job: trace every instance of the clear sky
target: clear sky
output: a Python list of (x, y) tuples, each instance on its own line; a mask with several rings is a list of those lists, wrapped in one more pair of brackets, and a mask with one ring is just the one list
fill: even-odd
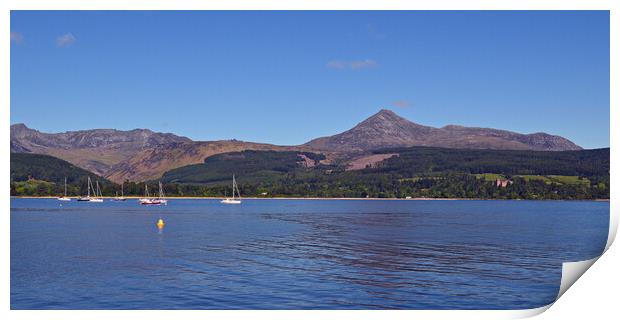
[(439, 127), (450, 124), (506, 129), (523, 133), (544, 132), (563, 136), (586, 148), (609, 147), (609, 15), (607, 11), (558, 12), (551, 11), (529, 12), (393, 12), (292, 12), (288, 11), (222, 12), (196, 11), (182, 12), (12, 11), (11, 16), (11, 123), (22, 123), (45, 132), (98, 128), (130, 129), (143, 128), (183, 135), (196, 140), (236, 139), (289, 145), (303, 143), (311, 139), (344, 131), (382, 108), (387, 108), (414, 122)]

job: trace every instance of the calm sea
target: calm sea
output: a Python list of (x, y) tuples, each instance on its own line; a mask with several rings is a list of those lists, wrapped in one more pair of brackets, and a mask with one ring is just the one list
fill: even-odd
[[(61, 203), (52, 199), (11, 199), (11, 230), (10, 293), (12, 309), (448, 309), (514, 309), (539, 307), (552, 302), (558, 293), (562, 262), (589, 259), (601, 254), (606, 242), (609, 220), (609, 202), (535, 201), (387, 201), (345, 200), (244, 200), (242, 205), (223, 205), (215, 200), (170, 200), (168, 206), (144, 207), (134, 201), (94, 203)], [(161, 217), (167, 223), (161, 232), (154, 223)]]

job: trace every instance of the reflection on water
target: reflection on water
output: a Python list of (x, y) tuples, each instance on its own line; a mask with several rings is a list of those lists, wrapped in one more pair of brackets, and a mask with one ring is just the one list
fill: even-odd
[[(465, 201), (345, 201), (247, 200), (240, 206), (223, 206), (214, 200), (175, 200), (165, 207), (143, 207), (131, 202), (93, 204), (69, 203), (60, 208), (54, 200), (11, 199), (11, 308), (16, 309), (436, 309), (480, 309), (531, 308), (547, 304), (555, 298), (559, 287), (562, 262), (589, 259), (601, 253), (606, 241), (609, 216), (609, 203), (593, 202)], [(163, 229), (153, 225), (160, 217), (166, 222)]]

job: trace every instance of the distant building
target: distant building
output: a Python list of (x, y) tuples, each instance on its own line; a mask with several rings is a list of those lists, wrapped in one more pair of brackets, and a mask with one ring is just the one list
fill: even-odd
[(496, 186), (499, 187), (505, 188), (506, 187), (509, 185), (513, 184), (513, 181), (509, 180), (503, 180), (499, 178), (497, 178), (496, 181)]

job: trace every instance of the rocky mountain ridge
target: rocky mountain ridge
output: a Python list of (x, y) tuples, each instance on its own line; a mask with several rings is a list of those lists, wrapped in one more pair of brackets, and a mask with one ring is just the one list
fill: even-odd
[(384, 109), (360, 123), (351, 129), (336, 135), (314, 139), (303, 145), (316, 150), (351, 152), (369, 151), (375, 149), (387, 147), (400, 147), (423, 146), (448, 148), (475, 149), (524, 150), (551, 151), (581, 150), (581, 148), (569, 140), (562, 137), (544, 133), (522, 134), (504, 130), (450, 125), (438, 128), (417, 124), (401, 117), (389, 110)]
[(23, 124), (12, 124), (10, 139), (11, 152), (44, 154), (56, 157), (117, 182), (126, 180), (139, 181), (159, 178), (165, 172), (182, 166), (203, 162), (205, 158), (216, 154), (248, 150), (294, 151), (312, 151), (328, 154), (328, 159), (354, 154), (363, 154), (380, 148), (421, 146), (470, 149), (525, 150), (552, 151), (578, 150), (582, 148), (562, 137), (543, 133), (523, 134), (502, 130), (451, 125), (438, 128), (417, 124), (401, 117), (389, 110), (382, 110), (349, 130), (332, 136), (318, 138), (298, 146), (280, 146), (269, 144), (231, 140), (209, 141), (196, 141), (169, 133), (160, 133), (145, 129), (137, 129), (126, 131), (111, 129), (100, 129), (73, 131), (58, 133), (45, 133), (29, 128)]

